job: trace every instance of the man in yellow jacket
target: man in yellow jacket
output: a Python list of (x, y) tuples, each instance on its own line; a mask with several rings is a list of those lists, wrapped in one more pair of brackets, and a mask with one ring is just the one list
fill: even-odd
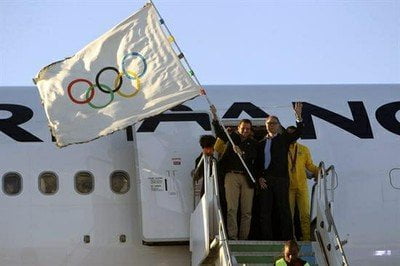
[(274, 264), (276, 266), (310, 266), (310, 264), (306, 261), (299, 258), (299, 253), (300, 249), (296, 241), (292, 240), (290, 240), (285, 243), (283, 253), (283, 258), (277, 260)]
[[(303, 241), (310, 241), (310, 202), (308, 190), (306, 170), (312, 173), (316, 176), (318, 175), (318, 168), (313, 162), (308, 148), (307, 147), (296, 142), (290, 144), (288, 155), (288, 164), (290, 181), (289, 192), (289, 201), (292, 217), (294, 217), (294, 209), (297, 202), (298, 210), (299, 208), (300, 223)], [(286, 128), (289, 133), (297, 128), (293, 126)]]

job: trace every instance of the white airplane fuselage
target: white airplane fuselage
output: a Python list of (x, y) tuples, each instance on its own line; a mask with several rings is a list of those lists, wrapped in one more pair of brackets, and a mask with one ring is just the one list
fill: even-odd
[[(52, 141), (45, 114), (35, 87), (2, 87), (0, 105), (0, 174), (2, 181), (0, 195), (0, 265), (190, 265), (190, 254), (188, 245), (147, 245), (151, 244), (184, 242), (189, 240), (189, 220), (193, 205), (193, 190), (190, 170), (194, 168), (194, 160), (200, 152), (198, 137), (203, 134), (212, 134), (206, 101), (199, 97), (163, 114), (146, 120), (130, 128), (85, 144), (73, 145), (60, 149)], [(338, 185), (334, 192), (334, 218), (341, 238), (349, 240), (344, 249), (351, 265), (397, 265), (400, 260), (400, 143), (400, 85), (396, 84), (376, 85), (265, 85), (206, 86), (208, 96), (216, 106), (223, 122), (234, 124), (242, 118), (249, 118), (256, 124), (262, 124), (268, 114), (277, 115), (284, 126), (294, 125), (292, 102), (300, 101), (304, 102), (303, 117), (306, 127), (299, 142), (308, 146), (315, 163), (323, 161), (328, 165), (334, 165), (338, 175)], [(86, 196), (77, 192), (73, 177), (80, 171), (90, 172), (94, 178), (94, 190)], [(126, 194), (115, 194), (111, 189), (110, 175), (116, 171), (123, 171), (129, 175), (130, 188)], [(39, 189), (39, 175), (46, 171), (54, 172), (58, 180), (57, 192), (46, 196)], [(5, 175), (16, 172), (22, 179), (21, 191), (15, 195), (7, 195), (3, 184)], [(85, 243), (84, 236), (89, 236), (89, 243)], [(121, 235), (125, 235), (126, 241), (121, 241)]]

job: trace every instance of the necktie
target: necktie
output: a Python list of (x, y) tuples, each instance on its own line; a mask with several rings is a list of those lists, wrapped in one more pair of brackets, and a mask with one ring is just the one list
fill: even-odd
[(264, 169), (267, 169), (270, 163), (271, 159), (271, 151), (270, 153), (271, 144), (272, 140), (269, 138), (267, 138), (266, 141), (265, 149), (264, 150), (265, 158), (264, 165)]

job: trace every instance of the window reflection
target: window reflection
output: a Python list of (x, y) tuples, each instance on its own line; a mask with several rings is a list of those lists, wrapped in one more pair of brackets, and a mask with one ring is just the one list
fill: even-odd
[(12, 172), (8, 173), (6, 173), (3, 178), (3, 190), (5, 194), (10, 195), (16, 195), (20, 193), (21, 191), (22, 184), (22, 180), (21, 176), (18, 173)]
[(55, 173), (51, 172), (43, 172), (39, 177), (39, 189), (43, 194), (47, 194), (51, 195), (56, 193), (58, 189), (58, 179)]
[(75, 176), (75, 188), (78, 193), (84, 194), (88, 194), (92, 192), (94, 187), (94, 179), (92, 174), (88, 172), (84, 171), (80, 171), (82, 172), (78, 172)]
[(130, 186), (129, 177), (127, 173), (122, 171), (116, 171), (111, 174), (111, 187), (112, 191), (119, 194), (123, 194), (127, 192), (129, 190)]

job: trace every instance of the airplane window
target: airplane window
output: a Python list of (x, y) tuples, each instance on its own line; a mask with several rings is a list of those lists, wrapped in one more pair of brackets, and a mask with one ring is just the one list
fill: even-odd
[(130, 187), (129, 175), (126, 172), (122, 171), (116, 171), (111, 174), (110, 179), (111, 187), (112, 191), (118, 194), (122, 194), (127, 193)]
[(75, 188), (78, 193), (83, 194), (88, 194), (92, 192), (94, 188), (94, 180), (93, 176), (90, 172), (82, 171), (80, 172), (78, 172), (75, 176)]
[(3, 190), (5, 194), (10, 195), (16, 195), (20, 193), (22, 188), (22, 179), (19, 173), (11, 172), (10, 173), (6, 173), (3, 177)]
[(56, 193), (58, 189), (58, 179), (55, 173), (51, 172), (44, 172), (40, 174), (39, 179), (39, 189), (42, 193), (47, 195), (51, 195)]
[(394, 168), (389, 171), (389, 178), (391, 186), (396, 189), (400, 189), (400, 168)]

